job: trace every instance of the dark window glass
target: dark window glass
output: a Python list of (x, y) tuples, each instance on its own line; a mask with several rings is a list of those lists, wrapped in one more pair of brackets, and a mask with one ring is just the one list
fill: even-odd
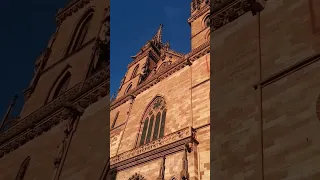
[(114, 128), (119, 114), (119, 110), (116, 115), (112, 124), (112, 128)]
[(149, 143), (150, 141), (151, 136), (153, 127), (154, 119), (154, 115), (152, 115), (150, 119), (149, 128), (148, 127), (148, 132), (146, 140), (146, 143)]
[(124, 93), (127, 93), (131, 90), (132, 86), (132, 84), (130, 84), (127, 88), (126, 92)]
[(162, 114), (162, 117), (160, 131), (160, 138), (164, 136), (164, 130), (165, 124), (166, 114), (166, 110), (164, 110)]
[(65, 92), (66, 91), (69, 84), (71, 78), (71, 74), (68, 72), (60, 82), (57, 87), (53, 96), (53, 99), (59, 96)]
[(131, 79), (135, 77), (137, 75), (137, 71), (139, 67), (139, 65), (136, 65), (136, 66), (133, 71), (132, 74)]
[(156, 117), (155, 125), (154, 129), (153, 140), (154, 140), (158, 139), (159, 135), (158, 137), (159, 131), (159, 127), (161, 114), (159, 111)]
[(148, 125), (149, 119), (147, 118), (144, 123), (144, 125), (141, 137), (140, 145), (143, 145), (145, 140), (146, 133)]

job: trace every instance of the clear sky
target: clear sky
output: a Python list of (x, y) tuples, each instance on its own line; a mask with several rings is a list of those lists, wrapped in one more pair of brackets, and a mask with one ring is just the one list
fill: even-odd
[(163, 24), (163, 41), (170, 41), (171, 47), (172, 49), (182, 53), (188, 53), (190, 50), (190, 33), (191, 35), (190, 27), (187, 21), (190, 15), (190, 6), (191, 0), (163, 0), (159, 1), (153, 0), (111, 0), (110, 14), (111, 22), (111, 37), (111, 55), (110, 59), (111, 67), (111, 95), (118, 90), (121, 80), (124, 76), (127, 70), (127, 65), (133, 60), (129, 57), (135, 55), (146, 42), (151, 39), (157, 30), (160, 24)]
[[(23, 90), (28, 86), (33, 74), (34, 63), (40, 52), (44, 50), (50, 37), (55, 30), (55, 24), (54, 17), (60, 7), (62, 7), (66, 4), (67, 0), (33, 0), (29, 1), (15, 0), (6, 0), (1, 2), (0, 11), (0, 19), (1, 23), (0, 34), (0, 55), (1, 53), (0, 80), (1, 85), (0, 94), (0, 122), (4, 114), (13, 95), (17, 93), (17, 94), (21, 95)], [(20, 96), (18, 103), (17, 111), (23, 102), (23, 96)]]

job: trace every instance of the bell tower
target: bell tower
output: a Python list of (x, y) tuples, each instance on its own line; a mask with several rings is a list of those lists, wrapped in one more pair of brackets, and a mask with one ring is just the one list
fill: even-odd
[(159, 70), (167, 65), (172, 63), (178, 59), (183, 57), (183, 54), (178, 53), (170, 50), (170, 46), (169, 42), (164, 43), (162, 40), (163, 25), (161, 23), (154, 36), (145, 44), (135, 56), (130, 57), (134, 60), (128, 65), (128, 70), (121, 82), (118, 92), (117, 98), (125, 95), (131, 92), (141, 84), (150, 78)]
[(210, 11), (210, 0), (192, 0), (191, 5), (191, 15), (188, 21), (191, 27), (191, 49), (193, 50), (201, 45), (205, 42), (210, 41), (210, 17), (209, 19)]

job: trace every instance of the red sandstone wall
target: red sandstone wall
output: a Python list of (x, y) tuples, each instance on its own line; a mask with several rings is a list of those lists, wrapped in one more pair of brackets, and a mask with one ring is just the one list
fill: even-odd
[[(72, 179), (76, 177), (78, 179), (98, 179), (102, 172), (108, 156), (109, 148), (107, 142), (103, 143), (103, 137), (107, 137), (108, 127), (108, 121), (107, 123), (109, 109), (108, 105), (109, 101), (108, 97), (106, 97), (88, 107), (80, 121), (79, 125), (72, 142), (69, 151), (61, 177), (61, 179)], [(54, 171), (53, 159), (57, 156), (58, 150), (57, 146), (60, 143), (64, 136), (63, 130), (66, 122), (64, 122), (23, 145), (16, 150), (6, 155), (0, 159), (0, 180), (14, 179), (19, 169), (22, 162), (27, 156), (31, 156), (31, 160), (25, 176), (25, 180), (42, 179), (52, 179)]]
[[(256, 56), (257, 52), (257, 18), (248, 13), (238, 19), (213, 32), (211, 36), (212, 76), (211, 82), (215, 86), (211, 90), (212, 100), (211, 109), (212, 115), (211, 128), (213, 136), (210, 140), (212, 144), (211, 171), (212, 178), (219, 179), (261, 179), (261, 161), (259, 129), (259, 122), (257, 118), (257, 91), (251, 86), (257, 82)], [(291, 74), (263, 88), (264, 151), (264, 163), (265, 179), (319, 179), (320, 170), (313, 167), (320, 167), (319, 154), (320, 147), (319, 134), (320, 123), (316, 116), (315, 103), (320, 91), (320, 85), (318, 81), (320, 69), (319, 61)], [(263, 77), (265, 78), (291, 65), (319, 52), (319, 34), (313, 34), (308, 1), (299, 0), (285, 1), (269, 0), (265, 9), (261, 15), (261, 29), (262, 63)]]

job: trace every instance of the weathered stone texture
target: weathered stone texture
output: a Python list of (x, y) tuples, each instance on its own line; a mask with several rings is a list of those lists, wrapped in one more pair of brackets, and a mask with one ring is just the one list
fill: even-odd
[(210, 83), (214, 85), (211, 89), (211, 131), (213, 136), (210, 139), (212, 145), (211, 152), (211, 178), (216, 179), (259, 179), (259, 174), (260, 160), (258, 156), (259, 142), (259, 133), (258, 129), (259, 125), (256, 119), (255, 92), (251, 85), (256, 82), (255, 71), (256, 42), (255, 29), (253, 28), (255, 24), (255, 19), (251, 14), (247, 13), (235, 21), (232, 22), (214, 32), (211, 37), (211, 69), (212, 75)]
[(116, 120), (115, 126), (113, 127), (116, 127), (120, 125), (121, 125), (126, 122), (126, 119), (128, 115), (128, 113), (127, 113), (130, 106), (130, 102), (128, 100), (127, 102), (116, 108), (110, 112), (110, 124), (111, 126), (114, 122), (117, 112), (119, 112), (118, 116)]
[(135, 145), (140, 128), (140, 123), (145, 110), (154, 97), (158, 95), (162, 95), (165, 99), (167, 104), (167, 112), (165, 130), (165, 135), (169, 134), (176, 131), (191, 125), (191, 115), (190, 96), (191, 98), (189, 87), (190, 89), (190, 70), (187, 66), (187, 68), (177, 72), (171, 76), (150, 88), (142, 93), (136, 97), (134, 102), (128, 119), (127, 126), (124, 133), (123, 138), (120, 145), (119, 153), (127, 151), (135, 147)]
[(127, 169), (128, 170), (118, 172), (118, 173), (116, 177), (117, 180), (127, 180), (136, 173), (137, 173), (143, 176), (144, 178), (149, 179), (155, 179), (158, 177), (161, 163), (161, 159), (156, 159), (158, 160), (154, 160), (151, 162), (146, 163), (138, 166)]
[[(271, 0), (267, 2), (266, 9), (261, 14), (261, 19), (262, 57), (263, 77), (267, 77), (277, 72), (314, 54), (319, 53), (320, 49), (320, 41), (319, 34), (313, 34), (310, 7), (310, 3), (306, 0), (281, 1)], [(257, 21), (253, 27), (253, 28), (257, 29)], [(315, 12), (319, 13), (317, 9)]]
[(16, 150), (6, 155), (0, 159), (0, 180), (10, 180), (15, 178), (19, 170), (21, 164), (26, 157), (29, 156), (31, 157), (30, 163), (25, 176), (25, 180), (40, 179), (51, 179), (53, 176), (54, 170), (53, 172), (54, 167), (53, 160), (57, 155), (58, 151), (57, 147), (61, 141), (63, 137), (63, 130), (65, 123), (65, 121), (50, 130), (44, 133), (40, 136), (27, 143)]
[(265, 144), (265, 171), (267, 179), (277, 179), (280, 171), (284, 178), (303, 179), (318, 179), (320, 176), (320, 171), (318, 167), (320, 167), (320, 141), (319, 132), (320, 124), (316, 114), (316, 101), (320, 91), (320, 60), (280, 80), (279, 81), (264, 88), (263, 93), (263, 97), (264, 101), (263, 105), (264, 119), (265, 124), (264, 128)]
[[(93, 0), (82, 8), (78, 3), (78, 11), (69, 12), (64, 22), (60, 26), (56, 40), (53, 45), (51, 54), (46, 67), (41, 71), (40, 78), (30, 98), (25, 102), (23, 110), (21, 114), (21, 122), (14, 125), (8, 130), (1, 134), (1, 152), (17, 144), (17, 149), (11, 149), (11, 151), (0, 158), (0, 180), (6, 180), (15, 179), (21, 164), (26, 157), (30, 156), (30, 162), (25, 175), (24, 180), (47, 180), (53, 178), (55, 169), (54, 162), (62, 146), (58, 148), (65, 136), (65, 129), (68, 121), (63, 119), (59, 114), (61, 111), (54, 108), (62, 108), (62, 103), (70, 100), (65, 91), (59, 91), (65, 94), (59, 96), (54, 102), (54, 106), (49, 105), (48, 108), (43, 108), (47, 99), (50, 95), (51, 90), (57, 91), (55, 82), (61, 73), (65, 72), (67, 65), (71, 66), (69, 69), (72, 76), (67, 88), (62, 90), (67, 90), (79, 83), (84, 83), (81, 94), (76, 94), (78, 99), (72, 99), (70, 103), (77, 103), (86, 108), (79, 121), (78, 126), (73, 136), (60, 179), (98, 179), (104, 170), (105, 165), (109, 159), (109, 144), (108, 133), (110, 130), (109, 120), (110, 106), (110, 101), (108, 92), (101, 92), (101, 90), (110, 91), (105, 86), (108, 82), (108, 75), (100, 73), (90, 79), (90, 85), (84, 82), (88, 73), (90, 62), (97, 59), (90, 58), (93, 52), (92, 48), (97, 39), (90, 44), (83, 47), (69, 57), (64, 59), (63, 56), (75, 27), (83, 13), (90, 7), (94, 7), (95, 11), (92, 22), (89, 27), (87, 39), (96, 38), (102, 24), (102, 20), (106, 17), (105, 11), (110, 1), (100, 0)], [(23, 119), (28, 115), (40, 109), (31, 119)], [(63, 121), (56, 125), (54, 120)], [(96, 48), (102, 48), (97, 44)], [(29, 124), (32, 122), (40, 124)], [(48, 98), (48, 103), (52, 100)], [(100, 56), (95, 58), (104, 58)], [(100, 68), (106, 68), (104, 65)], [(58, 119), (50, 119), (53, 117)], [(49, 117), (42, 117), (45, 115)]]
[(210, 39), (208, 39), (208, 34), (210, 30), (210, 28), (208, 28), (204, 22), (209, 13), (210, 12), (206, 13), (205, 13), (199, 17), (191, 23), (191, 48), (193, 49), (199, 46)]
[(86, 180), (89, 179), (99, 179), (102, 173), (105, 164), (109, 156), (106, 152), (110, 151), (109, 150), (109, 145), (107, 142), (103, 142), (103, 139), (106, 139), (109, 131), (108, 125), (109, 113), (110, 112), (109, 105), (109, 97), (105, 97), (105, 98), (92, 105), (87, 109), (81, 119), (76, 132), (73, 138), (64, 167), (61, 175), (61, 179), (72, 179), (74, 178)]
[(198, 167), (197, 167), (199, 174), (199, 180), (201, 179), (205, 180), (210, 179), (210, 125), (208, 125), (200, 129), (197, 129), (196, 135), (198, 140), (199, 144), (197, 147), (197, 157), (195, 158), (198, 162), (197, 163)]
[[(261, 172), (262, 164), (261, 159), (260, 122), (258, 118), (258, 91), (252, 87), (258, 82), (257, 51), (258, 25), (257, 16), (254, 16), (249, 12), (234, 21), (215, 31), (211, 34), (211, 62), (212, 78), (210, 83), (213, 84), (211, 91), (211, 132), (212, 136), (210, 140), (212, 144), (211, 151), (211, 178), (218, 179), (261, 179)], [(320, 142), (318, 136), (319, 122), (316, 117), (316, 101), (319, 94), (319, 61), (303, 68), (266, 85), (262, 90), (264, 138), (264, 179), (319, 179), (319, 170), (314, 168), (320, 166), (319, 155)], [(262, 61), (262, 76), (265, 78), (309, 57), (319, 53), (319, 36), (312, 31), (309, 7), (308, 1), (297, 0), (285, 1), (269, 0), (265, 9), (261, 14), (261, 39)]]
[(313, 30), (314, 33), (319, 33), (320, 29), (320, 13), (318, 10), (317, 12), (317, 7), (319, 7), (320, 6), (320, 2), (316, 0), (309, 0), (310, 6), (311, 17)]
[[(72, 141), (62, 174), (61, 179), (72, 179), (76, 178), (89, 179), (93, 177), (96, 179), (101, 175), (108, 156), (105, 152), (109, 151), (108, 144), (96, 140), (102, 138), (107, 135), (108, 128), (106, 118), (108, 118), (109, 110), (108, 101), (110, 100), (106, 97), (88, 107), (80, 121), (78, 128)], [(0, 159), (0, 179), (14, 179), (19, 169), (22, 162), (27, 156), (31, 157), (30, 163), (25, 176), (25, 180), (38, 179), (52, 179), (54, 172), (54, 158), (56, 158), (59, 150), (57, 147), (63, 139), (64, 135), (63, 130), (67, 122), (63, 122), (55, 127), (39, 136)]]

